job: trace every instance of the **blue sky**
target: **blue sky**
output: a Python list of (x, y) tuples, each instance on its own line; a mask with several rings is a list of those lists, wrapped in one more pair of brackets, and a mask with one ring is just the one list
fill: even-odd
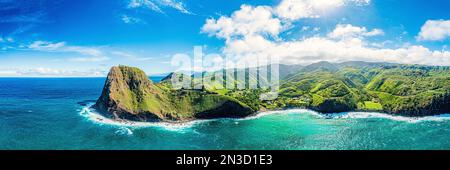
[(204, 53), (214, 53), (232, 55), (251, 59), (266, 55), (278, 55), (282, 61), (291, 64), (306, 64), (322, 60), (336, 62), (354, 60), (397, 62), (411, 64), (450, 65), (449, 43), (450, 39), (450, 0), (332, 0), (328, 1), (322, 0), (185, 0), (83, 0), (36, 0), (32, 1), (18, 0), (0, 0), (0, 76), (103, 76), (110, 66), (121, 64), (140, 67), (150, 74), (169, 72), (174, 68), (170, 66), (171, 56), (177, 53), (191, 54), (194, 46), (204, 46)]

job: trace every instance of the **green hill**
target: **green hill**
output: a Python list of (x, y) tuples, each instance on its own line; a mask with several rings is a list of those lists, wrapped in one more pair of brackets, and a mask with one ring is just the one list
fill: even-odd
[(234, 98), (226, 96), (199, 90), (173, 90), (164, 83), (155, 84), (148, 79), (144, 72), (136, 68), (124, 66), (113, 67), (109, 73), (101, 96), (96, 103), (95, 107), (102, 113), (116, 118), (141, 121), (154, 121), (163, 120), (167, 121), (176, 120), (189, 120), (197, 118), (239, 117), (247, 116), (255, 112), (247, 106)]
[[(327, 63), (326, 65), (335, 65), (330, 69), (323, 69), (323, 67), (308, 70), (289, 77), (283, 80), (280, 92), (281, 96), (277, 101), (269, 103), (268, 107), (276, 107), (280, 106), (289, 107), (304, 107), (309, 108), (323, 112), (337, 112), (357, 110), (368, 111), (380, 111), (408, 116), (417, 116), (430, 115), (450, 112), (449, 106), (450, 104), (450, 67), (407, 65), (403, 65), (384, 63), (348, 62), (337, 64)], [(275, 102), (277, 106), (273, 106)]]
[[(202, 79), (179, 73), (173, 73), (158, 83), (154, 83), (149, 80), (143, 71), (136, 68), (123, 66), (113, 67), (108, 75), (102, 94), (95, 106), (98, 110), (115, 118), (145, 121), (167, 121), (190, 120), (199, 118), (242, 117), (250, 115), (260, 110), (269, 110), (291, 108), (308, 108), (324, 113), (330, 113), (350, 111), (375, 111), (408, 116), (420, 116), (450, 113), (450, 67), (425, 66), (417, 65), (404, 65), (387, 63), (350, 62), (340, 63), (319, 62), (308, 66), (288, 65), (280, 65), (280, 83), (279, 96), (276, 100), (264, 101), (259, 100), (260, 94), (268, 91), (264, 89), (253, 89), (248, 86), (249, 82), (256, 84), (259, 88), (261, 82), (265, 82), (269, 80), (258, 78), (258, 72), (248, 72), (248, 69), (226, 70), (200, 73), (210, 81), (203, 82)], [(192, 79), (191, 87), (199, 86), (202, 88), (195, 90), (183, 88), (178, 90), (172, 89), (170, 81), (172, 75), (180, 79)], [(226, 89), (227, 84), (231, 84), (235, 88)], [(245, 79), (238, 79), (239, 74), (244, 75)]]

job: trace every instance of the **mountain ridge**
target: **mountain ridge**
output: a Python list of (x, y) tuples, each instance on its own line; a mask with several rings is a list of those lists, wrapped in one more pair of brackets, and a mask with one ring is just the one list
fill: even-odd
[[(202, 84), (202, 89), (181, 89), (177, 90), (171, 89), (169, 78), (173, 75), (180, 75), (172, 73), (158, 83), (151, 82), (142, 70), (133, 67), (121, 66), (113, 67), (108, 75), (102, 94), (95, 106), (98, 110), (115, 118), (145, 121), (178, 121), (226, 117), (243, 117), (251, 115), (263, 110), (274, 110), (290, 108), (305, 108), (315, 110), (324, 113), (331, 113), (353, 111), (374, 111), (406, 116), (424, 116), (450, 112), (450, 68), (445, 66), (433, 66), (409, 65), (386, 63), (352, 62), (338, 63), (321, 62), (306, 66), (280, 66), (280, 70), (284, 69), (292, 71), (282, 78), (278, 98), (270, 101), (259, 100), (259, 95), (268, 91), (267, 90), (246, 88), (242, 89), (224, 89), (218, 88), (227, 82), (237, 84), (242, 82), (234, 77), (227, 79), (221, 84), (214, 80), (206, 84)], [(256, 81), (256, 75), (247, 74), (245, 82)], [(193, 80), (192, 86), (198, 83), (203, 82), (190, 76), (185, 75)], [(215, 74), (224, 74), (224, 72), (208, 73), (206, 78), (211, 78)], [(236, 72), (230, 74), (234, 76)]]

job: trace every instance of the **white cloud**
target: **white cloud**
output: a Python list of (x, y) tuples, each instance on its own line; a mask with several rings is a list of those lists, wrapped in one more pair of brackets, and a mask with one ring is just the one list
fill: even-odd
[(98, 62), (105, 61), (109, 60), (109, 58), (104, 56), (100, 56), (96, 57), (80, 57), (70, 58), (69, 61), (82, 62)]
[(163, 13), (163, 12), (160, 8), (160, 7), (150, 0), (131, 0), (128, 5), (128, 8), (134, 8), (145, 7), (157, 12)]
[(161, 4), (175, 9), (183, 13), (188, 14), (194, 14), (192, 13), (186, 9), (184, 4), (180, 1), (172, 0), (160, 0)]
[(13, 76), (17, 75), (17, 71), (11, 70), (0, 70), (0, 76), (3, 77), (9, 76)]
[(320, 27), (315, 27), (314, 26), (313, 31), (316, 32), (320, 31)]
[(428, 20), (421, 28), (421, 30), (416, 38), (420, 41), (436, 41), (443, 40), (449, 37), (450, 37), (450, 20)]
[[(269, 57), (277, 57), (282, 63), (289, 64), (308, 64), (320, 61), (327, 61), (336, 62), (360, 60), (365, 61), (388, 62), (415, 64), (440, 65), (450, 65), (450, 52), (446, 51), (431, 50), (423, 46), (417, 45), (406, 45), (400, 48), (384, 48), (368, 41), (365, 37), (382, 35), (385, 33), (380, 29), (375, 29), (369, 30), (364, 27), (360, 27), (349, 25), (337, 25), (335, 29), (323, 37), (316, 35), (312, 37), (299, 40), (293, 40), (287, 41), (279, 39), (278, 35), (290, 26), (290, 22), (278, 19), (279, 17), (293, 19), (314, 16), (314, 13), (302, 14), (282, 14), (278, 10), (274, 13), (273, 7), (263, 6), (251, 7), (253, 6), (243, 5), (240, 10), (234, 12), (230, 17), (222, 16), (218, 19), (208, 19), (202, 29), (202, 32), (226, 40), (223, 52), (225, 55), (254, 62)], [(302, 3), (308, 2), (313, 8), (319, 8), (318, 6), (329, 8), (336, 6), (344, 5), (348, 3), (354, 3), (358, 5), (367, 5), (370, 1), (366, 0), (330, 1), (315, 1), (315, 2), (304, 0), (299, 1), (283, 0), (277, 8), (285, 3), (291, 6), (293, 2)], [(290, 12), (298, 12), (296, 7), (290, 7), (285, 10), (293, 10)]]
[[(144, 57), (140, 58), (135, 59), (139, 61), (145, 61), (152, 60), (156, 59), (153, 57)], [(167, 61), (167, 63), (170, 63), (170, 61)]]
[(370, 0), (282, 0), (279, 5), (275, 8), (275, 12), (280, 18), (290, 20), (297, 20), (303, 18), (318, 18), (321, 14), (325, 13), (330, 10), (349, 4), (366, 5), (370, 4)]
[(224, 48), (224, 52), (228, 54), (239, 55), (244, 54), (249, 52), (252, 53), (259, 52), (263, 52), (274, 47), (275, 46), (275, 42), (270, 41), (261, 36), (249, 36), (242, 39), (234, 40), (233, 40), (226, 42), (226, 47)]
[(39, 67), (38, 68), (24, 69), (6, 69), (0, 70), (0, 77), (14, 77), (18, 76), (27, 77), (101, 77), (105, 76), (107, 71), (106, 70), (96, 69), (92, 69), (84, 71), (72, 70), (65, 70), (49, 68)]
[(332, 32), (328, 34), (328, 37), (333, 38), (345, 38), (364, 37), (368, 37), (373, 36), (384, 35), (384, 32), (380, 29), (373, 29), (372, 31), (368, 31), (365, 27), (359, 27), (348, 24), (342, 25), (344, 24), (340, 24), (336, 26), (336, 27)]
[[(69, 45), (65, 42), (60, 42), (54, 43), (46, 41), (36, 41), (23, 48), (24, 49), (46, 52), (55, 53), (67, 53), (70, 55), (76, 54), (66, 60), (76, 62), (100, 62), (110, 60), (110, 57), (115, 58), (125, 58), (128, 60), (132, 60), (141, 61), (150, 60), (147, 58), (143, 58), (128, 51), (124, 51), (113, 48), (103, 47), (99, 47), (79, 46)], [(150, 58), (153, 59), (155, 58)]]
[(231, 56), (235, 56), (240, 59), (244, 58), (250, 61), (255, 61), (270, 56), (276, 56), (283, 64), (308, 64), (320, 61), (340, 62), (345, 61), (361, 61), (388, 62), (412, 64), (441, 65), (450, 65), (450, 52), (446, 51), (434, 51), (422, 46), (408, 46), (396, 49), (378, 48), (371, 47), (362, 39), (358, 38), (354, 38), (342, 40), (336, 40), (324, 37), (313, 37), (302, 40), (275, 42), (261, 38), (257, 39), (245, 39), (227, 43), (224, 49), (224, 54)]
[(182, 2), (177, 0), (130, 0), (128, 4), (128, 8), (147, 8), (160, 13), (164, 13), (163, 9), (161, 8), (171, 8), (176, 10), (182, 13), (189, 14), (193, 14), (193, 13), (187, 10)]
[[(202, 33), (207, 33), (211, 36), (214, 36), (225, 39), (228, 41), (233, 39), (258, 35), (268, 36), (268, 35), (276, 39), (279, 33), (290, 27), (290, 21), (302, 18), (308, 18), (319, 17), (320, 10), (327, 10), (348, 4), (350, 2), (361, 4), (365, 4), (371, 2), (368, 0), (282, 0), (279, 5), (275, 7), (265, 6), (258, 6), (254, 7), (249, 5), (242, 5), (240, 9), (234, 12), (230, 17), (222, 16), (218, 19), (211, 18), (206, 20), (206, 24), (202, 28)], [(372, 36), (382, 34), (382, 30), (374, 30), (368, 33), (365, 29), (364, 36)], [(320, 28), (316, 27), (312, 30), (318, 32)], [(305, 27), (301, 29), (309, 29), (309, 27)]]
[(143, 21), (141, 19), (133, 17), (127, 15), (123, 15), (121, 19), (122, 19), (123, 22), (129, 24), (133, 24), (142, 23)]
[(277, 36), (282, 29), (281, 22), (279, 19), (273, 17), (272, 12), (270, 7), (266, 6), (262, 6), (254, 7), (247, 5), (242, 5), (240, 10), (234, 12), (231, 17), (227, 17), (223, 16), (218, 19), (207, 19), (206, 24), (202, 28), (202, 32), (207, 33), (211, 36), (215, 36), (217, 37), (226, 39), (228, 41), (243, 36), (245, 37), (257, 35), (266, 35)]
[(103, 57), (104, 56), (102, 51), (96, 48), (89, 47), (75, 46), (68, 46), (62, 51), (73, 52), (74, 52), (89, 56), (99, 57)]
[(52, 43), (44, 41), (36, 41), (34, 42), (28, 46), (31, 49), (42, 51), (51, 51), (59, 49), (62, 47), (64, 47), (66, 43), (64, 42)]
[(309, 30), (310, 27), (308, 26), (302, 26), (301, 29), (302, 31), (306, 31)]
[(351, 3), (353, 3), (357, 5), (363, 6), (364, 5), (369, 5), (371, 1), (372, 0), (349, 0), (346, 2)]
[(280, 3), (276, 8), (275, 12), (276, 10), (277, 15), (284, 19), (295, 20), (302, 18), (315, 18), (319, 17), (319, 15), (320, 11), (341, 6), (344, 4), (342, 0), (284, 0), (280, 2)]
[(61, 53), (64, 52), (73, 53), (77, 53), (83, 55), (83, 57), (81, 57), (73, 58), (72, 61), (86, 61), (95, 62), (108, 60), (109, 58), (105, 56), (103, 52), (100, 49), (92, 47), (76, 46), (71, 46), (66, 44), (66, 42), (59, 42), (55, 43), (44, 41), (36, 41), (28, 45), (28, 49), (39, 51), (50, 52), (57, 52)]
[(133, 55), (122, 51), (112, 51), (111, 54), (122, 57), (130, 58), (131, 59), (135, 58), (137, 57)]
[(384, 35), (384, 31), (380, 29), (373, 29), (372, 31), (364, 33), (363, 35), (366, 36), (375, 36)]
[(6, 40), (9, 42), (14, 42), (14, 39), (10, 37), (9, 36)]
[(128, 52), (122, 51), (112, 51), (108, 53), (115, 57), (125, 58), (130, 61), (132, 60), (137, 61), (142, 61), (155, 60), (161, 58), (168, 58), (166, 57), (143, 57), (138, 54), (131, 53), (127, 51)]
[(35, 68), (33, 69), (26, 70), (22, 71), (19, 71), (19, 74), (24, 75), (34, 75), (32, 74), (39, 75), (57, 75), (61, 74), (61, 71), (48, 68)]
[(14, 42), (14, 39), (11, 37), (4, 38), (0, 37), (0, 43), (3, 42), (10, 42), (10, 43)]

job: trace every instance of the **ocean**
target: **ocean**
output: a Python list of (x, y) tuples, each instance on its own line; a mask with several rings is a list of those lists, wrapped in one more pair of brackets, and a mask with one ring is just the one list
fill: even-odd
[[(300, 109), (262, 113), (256, 116), (242, 119), (221, 119), (196, 121), (183, 124), (153, 123), (142, 123), (124, 124), (108, 120), (98, 115), (90, 107), (101, 94), (105, 78), (0, 78), (0, 150), (78, 150), (82, 149), (93, 150), (164, 150), (185, 149), (189, 150), (204, 149), (260, 150), (258, 149), (277, 150), (394, 150), (450, 149), (450, 116), (445, 114), (438, 116), (415, 118), (392, 116), (380, 113), (362, 113), (354, 112), (324, 115), (313, 111)], [(159, 81), (162, 77), (151, 77), (155, 81)]]

